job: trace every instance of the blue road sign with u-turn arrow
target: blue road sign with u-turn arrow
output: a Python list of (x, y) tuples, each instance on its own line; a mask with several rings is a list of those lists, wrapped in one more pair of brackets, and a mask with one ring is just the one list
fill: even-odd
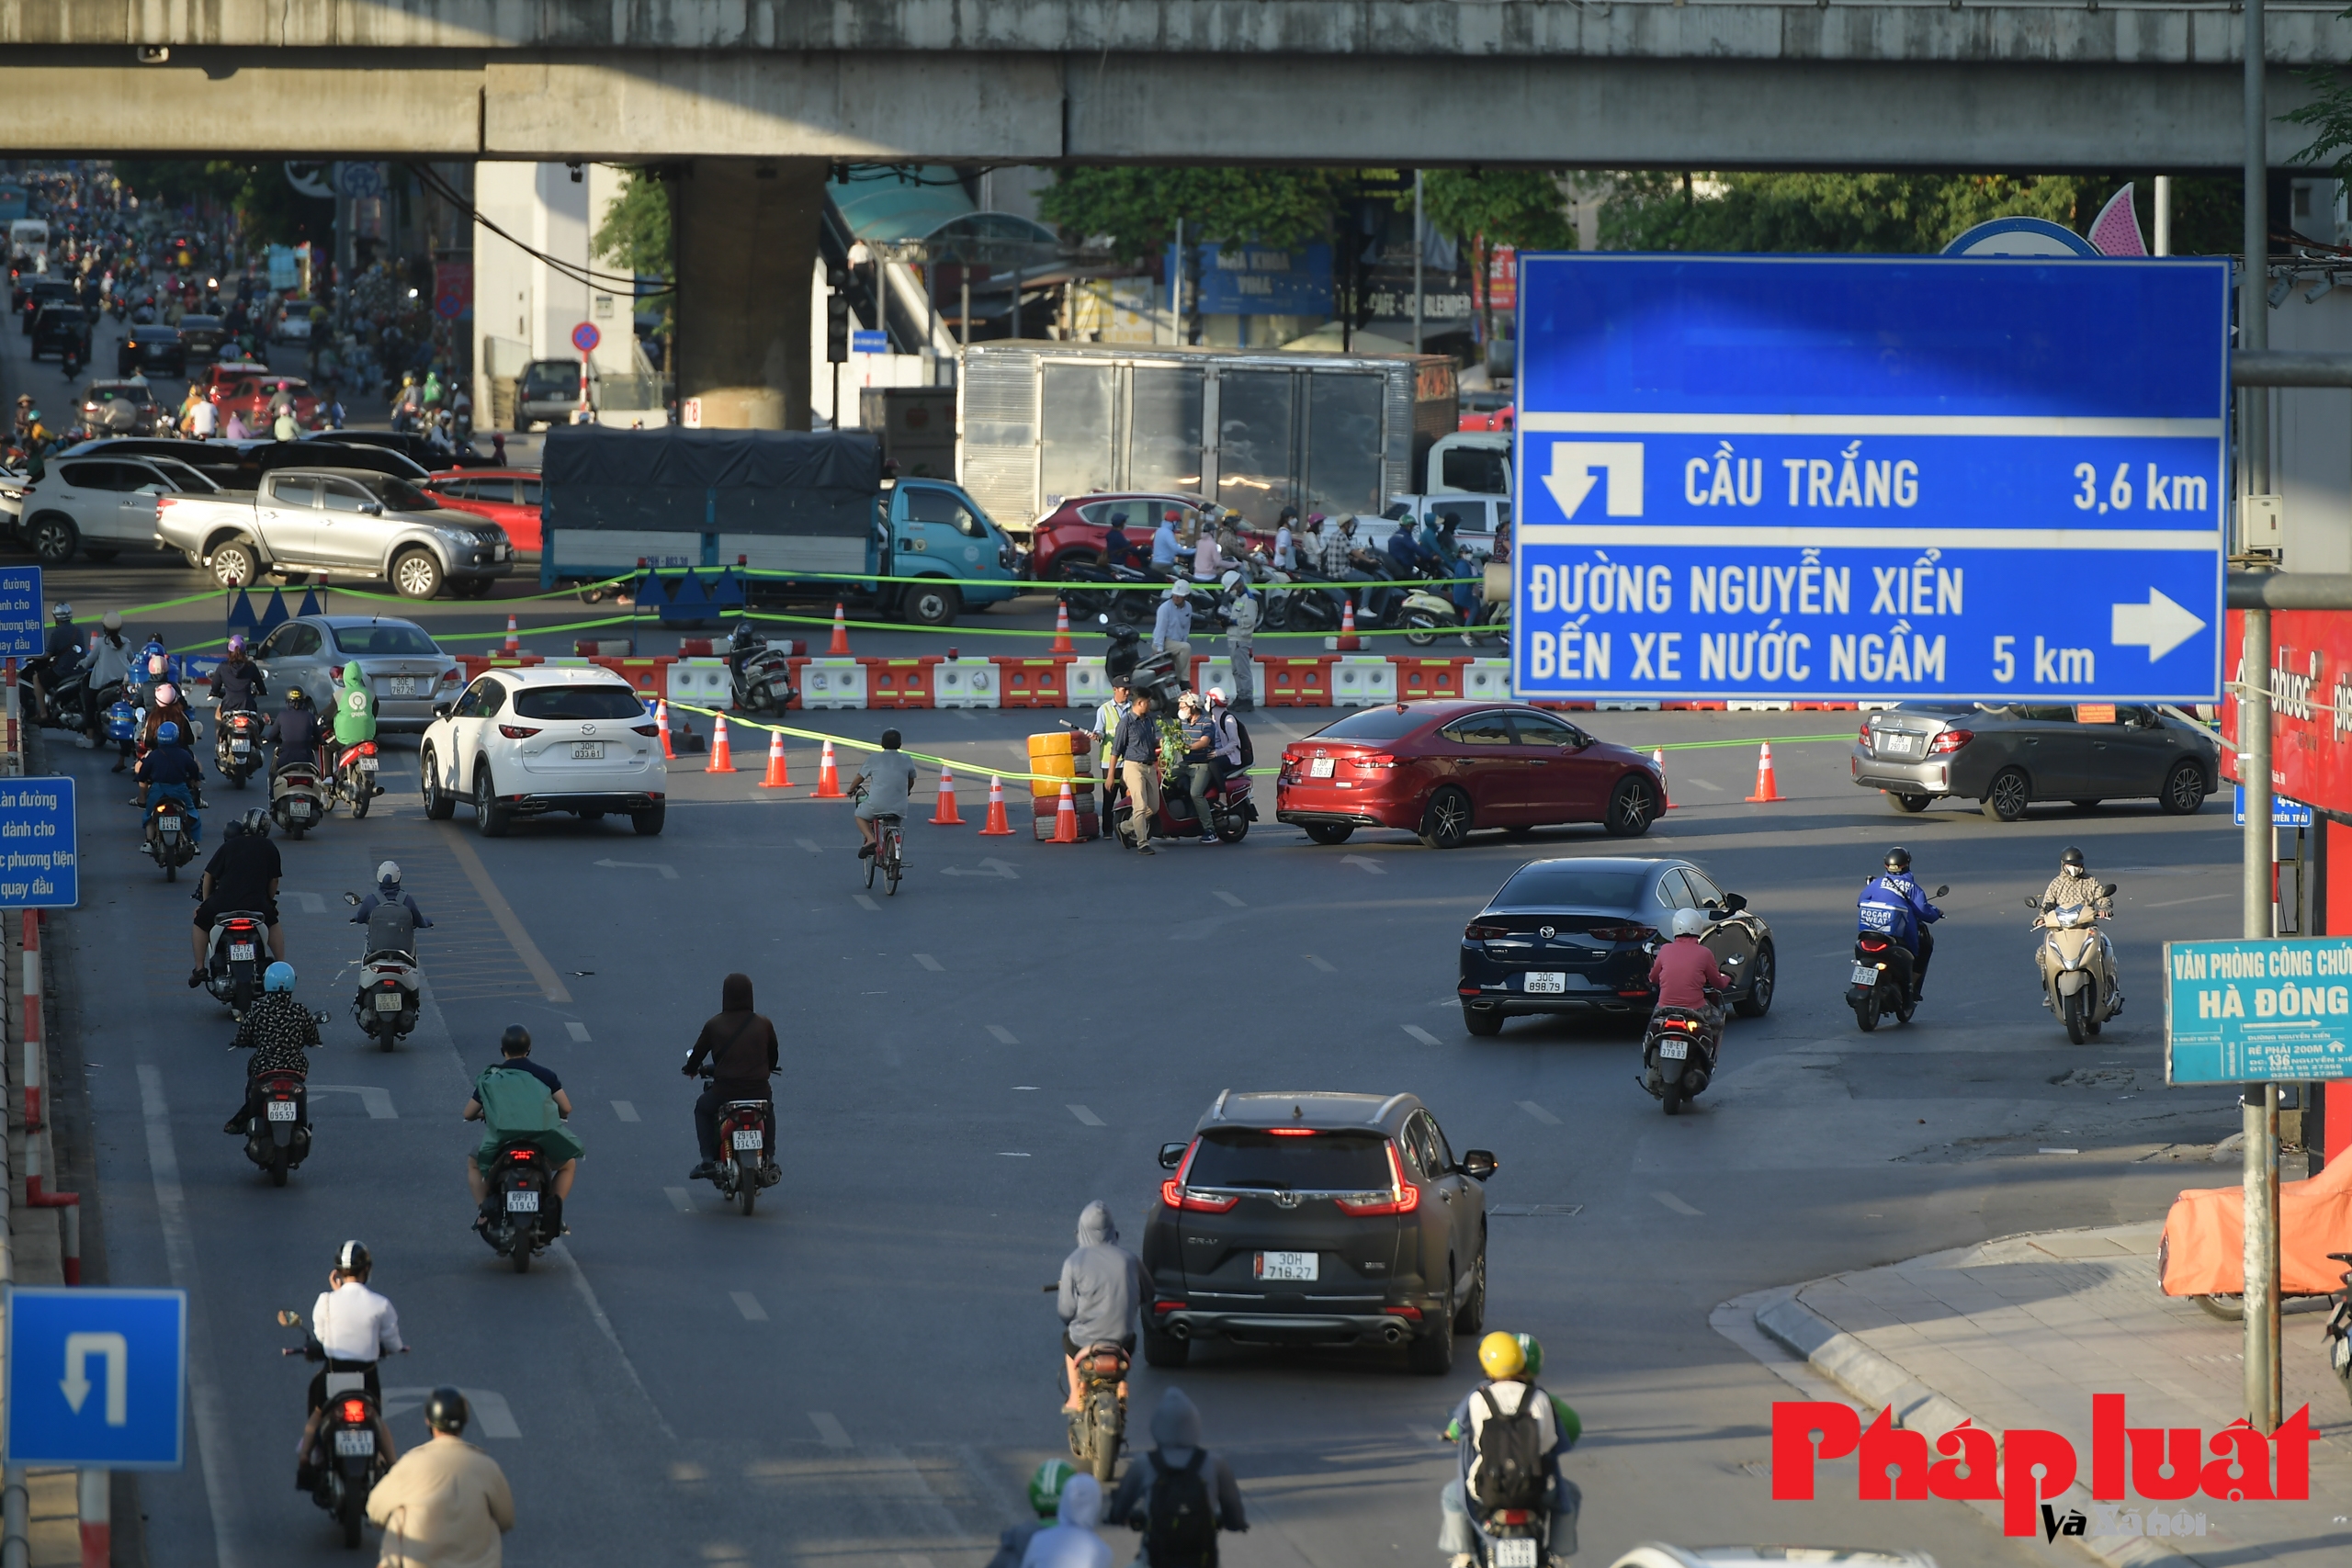
[(11, 1462), (129, 1469), (176, 1469), (182, 1465), (185, 1416), (187, 1297), (181, 1291), (15, 1286), (6, 1293), (6, 1453)]
[(2226, 526), (2230, 265), (2224, 260), (1877, 258), (1571, 254), (1521, 258), (1512, 646), (1514, 687), (1521, 696), (2027, 702), (2219, 700)]

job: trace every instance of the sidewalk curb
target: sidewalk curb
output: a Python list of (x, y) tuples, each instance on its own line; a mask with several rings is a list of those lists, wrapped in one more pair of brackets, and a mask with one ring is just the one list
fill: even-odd
[[(1753, 1323), (1763, 1335), (1869, 1406), (1892, 1408), (1896, 1425), (1928, 1435), (1930, 1441), (1966, 1421), (1996, 1432), (1944, 1394), (1923, 1384), (1894, 1361), (1870, 1348), (1804, 1303), (1800, 1295), (1814, 1280), (1754, 1297)], [(2159, 1564), (2200, 1563), (2201, 1560), (2146, 1538), (2061, 1538), (2110, 1568), (2153, 1568)], [(2048, 1504), (2063, 1512), (2072, 1508), (2088, 1516), (2093, 1499), (2079, 1481)], [(2002, 1506), (1996, 1502), (1972, 1501), (1968, 1505), (2000, 1530)]]

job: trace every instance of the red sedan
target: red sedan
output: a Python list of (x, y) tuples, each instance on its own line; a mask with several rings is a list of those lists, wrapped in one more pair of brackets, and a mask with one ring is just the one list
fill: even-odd
[(471, 512), (501, 524), (518, 555), (537, 555), (541, 549), (541, 476), (537, 471), (494, 468), (451, 469), (434, 474), (425, 488), (450, 508)]
[(1473, 829), (1599, 823), (1610, 836), (1631, 838), (1645, 833), (1665, 801), (1663, 781), (1649, 760), (1633, 750), (1598, 739), (1557, 714), (1520, 704), (1446, 700), (1360, 709), (1283, 750), (1277, 787), (1277, 819), (1301, 826), (1317, 843), (1340, 844), (1360, 826), (1408, 829), (1432, 848), (1456, 848)]
[[(1198, 493), (1169, 492), (1100, 492), (1073, 496), (1035, 525), (1030, 539), (1030, 571), (1036, 581), (1058, 578), (1062, 565), (1070, 562), (1101, 563), (1112, 516), (1125, 513), (1123, 531), (1140, 556), (1148, 560), (1152, 536), (1164, 515), (1173, 522), (1180, 539), (1193, 536), (1209, 502)], [(1272, 551), (1272, 532), (1244, 528), (1240, 531), (1243, 542)]]
[(212, 365), (206, 377), (205, 396), (216, 405), (223, 428), (231, 412), (235, 412), (256, 436), (267, 436), (272, 429), (267, 409), (278, 388), (283, 385), (292, 400), (295, 421), (304, 429), (319, 429), (318, 399), (303, 378), (278, 373), (261, 364), (243, 362)]

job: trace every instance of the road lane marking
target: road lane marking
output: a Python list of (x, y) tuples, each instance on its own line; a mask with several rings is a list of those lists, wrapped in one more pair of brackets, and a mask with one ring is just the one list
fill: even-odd
[(1244, 900), (1229, 892), (1221, 889), (1214, 891), (1214, 896), (1230, 907), (1238, 908), (1248, 907)]
[(2055, 1155), (2077, 1155), (2081, 1152), (2079, 1148), (2064, 1147), (2040, 1147), (2039, 1153), (2045, 1156)]
[(758, 1322), (768, 1321), (768, 1314), (752, 1292), (737, 1291), (729, 1292), (729, 1296), (745, 1321)]
[(2145, 907), (2152, 908), (2166, 908), (2197, 902), (2212, 900), (2239, 896), (2235, 891), (2155, 902)]
[(918, 953), (911, 954), (915, 961), (925, 970), (935, 973), (944, 972), (944, 966), (933, 956), (927, 953)]
[(1366, 856), (1351, 854), (1341, 858), (1341, 863), (1353, 864), (1371, 874), (1383, 875), (1386, 874), (1386, 868), (1377, 862)]
[(832, 1448), (848, 1448), (853, 1446), (850, 1438), (841, 1422), (830, 1412), (808, 1412), (808, 1417), (818, 1433), (820, 1440), (825, 1446)]
[(1019, 1041), (1010, 1030), (1001, 1025), (992, 1024), (986, 1026), (987, 1032), (1000, 1043), (1010, 1045), (1018, 1044)]
[(1652, 1192), (1653, 1198), (1672, 1212), (1688, 1216), (1701, 1216), (1702, 1213), (1670, 1191), (1657, 1190)]
[(530, 937), (471, 844), (455, 832), (440, 835), (495, 922), (546, 997), (550, 1002), (570, 1003), (572, 998), (557, 974)]
[(573, 1042), (587, 1043), (591, 1040), (590, 1032), (584, 1022), (577, 1021), (567, 1021), (567, 1030)]
[(999, 1151), (999, 1157), (1032, 1157), (1028, 1152), (1023, 1151)]
[(797, 845), (811, 854), (820, 854), (823, 852), (821, 846), (812, 840), (806, 838), (797, 838), (794, 840)]
[(616, 1118), (623, 1122), (637, 1123), (642, 1120), (632, 1101), (622, 1100), (613, 1100), (611, 1104)]
[(1333, 965), (1316, 954), (1308, 953), (1302, 955), (1306, 963), (1322, 973), (1336, 973)]
[(1100, 1127), (1107, 1124), (1088, 1107), (1082, 1104), (1072, 1103), (1065, 1106), (1080, 1122), (1088, 1126)]
[(217, 1562), (223, 1568), (245, 1568), (248, 1560), (242, 1547), (242, 1480), (223, 1398), (211, 1375), (207, 1302), (186, 1213), (186, 1201), (160, 1070), (149, 1063), (138, 1066), (151, 1171), (169, 1274), (175, 1286), (187, 1293), (190, 1343), (187, 1368), (209, 1511), (212, 1520)]
[(658, 871), (665, 880), (679, 880), (678, 874), (673, 866), (666, 863), (635, 863), (607, 859), (601, 859), (592, 863), (599, 867), (610, 869), (647, 869)]
[(1408, 1024), (1402, 1026), (1405, 1032), (1421, 1043), (1434, 1046), (1442, 1043), (1436, 1036), (1417, 1025)]
[(681, 1213), (692, 1213), (695, 1207), (688, 1190), (682, 1187), (664, 1187), (662, 1190), (673, 1205)]
[(863, 908), (870, 911), (879, 912), (879, 905), (871, 897), (865, 894), (861, 893), (853, 895), (854, 901)]
[(306, 1086), (309, 1093), (345, 1093), (358, 1096), (369, 1119), (398, 1119), (390, 1090), (369, 1086), (349, 1086), (311, 1082)]
[(1517, 1101), (1518, 1107), (1544, 1124), (1556, 1126), (1561, 1124), (1560, 1119), (1541, 1105), (1531, 1100)]
[(281, 899), (290, 899), (299, 906), (302, 913), (311, 915), (324, 915), (327, 911), (323, 897), (315, 893), (293, 891), (285, 891), (280, 894)]
[(627, 1377), (648, 1407), (663, 1437), (674, 1444), (679, 1439), (647, 1388), (619, 1338), (616, 1332), (566, 1242), (559, 1238), (548, 1251), (568, 1273), (594, 1322), (615, 1352)]

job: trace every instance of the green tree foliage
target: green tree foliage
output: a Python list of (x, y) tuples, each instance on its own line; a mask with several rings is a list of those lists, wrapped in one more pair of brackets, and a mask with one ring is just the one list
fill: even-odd
[[(610, 201), (591, 240), (592, 260), (639, 278), (660, 278), (663, 291), (674, 286), (674, 256), (670, 187), (656, 169), (639, 168), (626, 171), (618, 194)], [(672, 296), (665, 292), (660, 332), (665, 338), (673, 328)]]
[(1577, 239), (1561, 184), (1551, 173), (1532, 170), (1483, 171), (1436, 170), (1424, 175), (1422, 198), (1426, 222), (1463, 245), (1471, 254), (1474, 305), (1479, 315), (1482, 342), (1494, 336), (1488, 286), (1493, 251), (1501, 246), (1530, 250), (1575, 249)]
[[(2002, 217), (2032, 215), (2084, 231), (2111, 194), (2132, 176), (2120, 175), (2027, 176), (1884, 173), (1679, 175), (1647, 173), (1621, 175), (1601, 210), (1601, 243), (1611, 249), (1713, 252), (1932, 254), (1977, 223)], [(2226, 180), (2175, 179), (2174, 250), (2178, 254), (2225, 254), (2235, 249), (2238, 201)], [(2152, 183), (2139, 179), (2134, 195), (2143, 234), (2153, 239)]]
[(334, 202), (301, 196), (288, 184), (282, 162), (242, 162), (223, 160), (115, 160), (113, 169), (119, 183), (144, 200), (160, 200), (173, 206), (209, 199), (231, 209), (246, 245), (325, 243), (332, 234)]
[(1287, 247), (1322, 238), (1329, 232), (1334, 213), (1355, 191), (1358, 173), (1347, 170), (1131, 166), (1060, 169), (1054, 185), (1040, 194), (1039, 210), (1045, 219), (1077, 237), (1108, 236), (1114, 254), (1127, 263), (1160, 254), (1174, 236), (1177, 220), (1184, 220), (1186, 240), (1220, 243), (1246, 241)]

